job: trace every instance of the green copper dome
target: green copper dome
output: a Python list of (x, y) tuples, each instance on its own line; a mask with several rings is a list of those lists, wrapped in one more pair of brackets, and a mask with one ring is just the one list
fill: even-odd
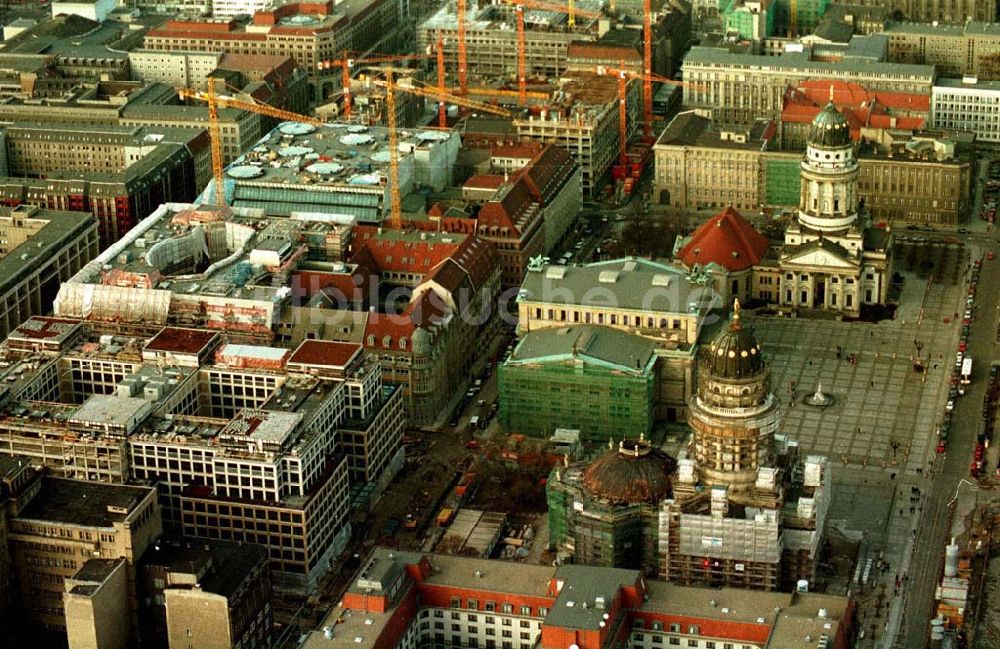
[(829, 102), (813, 120), (808, 142), (811, 145), (829, 148), (838, 148), (850, 146), (851, 142), (850, 128), (848, 122), (832, 102)]

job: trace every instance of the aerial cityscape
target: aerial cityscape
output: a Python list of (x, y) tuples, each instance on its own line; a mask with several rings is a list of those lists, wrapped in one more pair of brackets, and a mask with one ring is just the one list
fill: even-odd
[(2, 0), (0, 12), (0, 648), (75, 649), (1000, 649), (1000, 468), (1000, 445), (991, 444), (1000, 404), (1000, 0), (166, 0)]

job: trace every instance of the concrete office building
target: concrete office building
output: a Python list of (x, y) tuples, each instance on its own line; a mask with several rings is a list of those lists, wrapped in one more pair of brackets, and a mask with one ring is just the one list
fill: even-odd
[[(336, 123), (318, 128), (305, 124), (288, 122), (281, 124), (263, 137), (253, 149), (248, 145), (237, 161), (226, 169), (225, 180), (227, 202), (234, 207), (263, 209), (271, 216), (287, 216), (294, 212), (335, 214), (353, 216), (358, 223), (380, 224), (388, 218), (391, 206), (389, 170), (388, 129)], [(451, 186), (453, 169), (461, 144), (457, 133), (423, 130), (399, 138), (399, 190), (404, 197), (417, 189), (426, 188), (439, 192)], [(316, 156), (315, 161), (302, 164), (303, 156)], [(205, 194), (213, 196), (214, 185)]]
[(61, 283), (66, 281), (99, 254), (98, 222), (90, 214), (44, 210), (30, 205), (11, 208), (0, 208), (0, 310), (0, 335), (5, 336), (32, 316), (48, 312)]
[(272, 588), (267, 550), (259, 545), (243, 543), (193, 541), (173, 537), (162, 539), (146, 552), (139, 568), (139, 592), (145, 604), (140, 609), (142, 645), (162, 649), (185, 648), (190, 644), (199, 647), (224, 649), (237, 646), (252, 649), (264, 649), (272, 646), (273, 635)]
[(17, 499), (9, 524), (10, 546), (26, 623), (41, 629), (75, 635), (74, 625), (81, 624), (83, 634), (95, 621), (86, 606), (74, 600), (67, 617), (63, 602), (68, 579), (104, 581), (117, 559), (125, 563), (124, 586), (128, 595), (114, 614), (124, 619), (129, 638), (136, 638), (137, 612), (135, 594), (135, 564), (145, 551), (163, 532), (155, 488), (100, 484), (38, 475), (39, 486), (25, 485), (25, 495)]
[(688, 273), (673, 266), (636, 258), (625, 258), (576, 266), (562, 266), (537, 263), (530, 266), (517, 299), (519, 335), (545, 328), (561, 328), (574, 325), (602, 325), (645, 337), (656, 344), (655, 418), (672, 421), (683, 420), (693, 381), (694, 350), (705, 316), (711, 307), (720, 305), (711, 287), (711, 275), (704, 273)]
[(721, 123), (748, 126), (760, 118), (780, 120), (786, 89), (808, 79), (817, 78), (855, 82), (873, 92), (908, 92), (930, 95), (935, 76), (934, 66), (873, 61), (867, 58), (845, 57), (838, 61), (812, 60), (807, 52), (765, 56), (731, 52), (723, 48), (693, 47), (684, 60), (684, 107), (711, 112), (710, 116)]
[(967, 131), (975, 134), (977, 143), (994, 144), (1000, 141), (1000, 81), (981, 80), (973, 76), (967, 76), (960, 78), (939, 78), (932, 89), (931, 108), (933, 127), (953, 131)]
[[(1000, 79), (1000, 24), (985, 22), (966, 22), (966, 17), (962, 16), (949, 21), (956, 24), (928, 24), (917, 22), (889, 23), (883, 32), (889, 37), (888, 60), (900, 63), (933, 65), (939, 75), (947, 77), (959, 77), (965, 75), (973, 75), (988, 80)], [(975, 3), (983, 6), (992, 3)]]
[(205, 130), (154, 125), (138, 127), (66, 125), (56, 130), (41, 122), (12, 124), (4, 129), (3, 140), (6, 155), (0, 178), (0, 202), (12, 206), (26, 203), (50, 209), (89, 212), (97, 218), (102, 247), (107, 247), (163, 202), (190, 201), (212, 176), (209, 141)]
[(318, 99), (326, 97), (332, 89), (341, 86), (339, 69), (320, 70), (317, 63), (339, 58), (347, 51), (366, 53), (372, 51), (394, 51), (395, 46), (407, 44), (403, 27), (408, 21), (402, 13), (404, 6), (387, 0), (347, 0), (343, 2), (293, 2), (271, 9), (256, 11), (251, 18), (221, 18), (207, 21), (196, 17), (203, 7), (150, 30), (143, 40), (143, 49), (174, 52), (195, 51), (218, 51), (235, 54), (291, 56), (304, 69), (309, 72)]
[(755, 593), (750, 598), (741, 590), (691, 588), (645, 579), (638, 570), (568, 565), (556, 567), (401, 551), (378, 547), (366, 558), (343, 598), (318, 629), (307, 637), (303, 648), (405, 649), (433, 643), (448, 647), (497, 647), (555, 649), (576, 644), (582, 649), (599, 649), (616, 637), (625, 649), (677, 645), (724, 648), (727, 644), (742, 649), (790, 649), (801, 646), (805, 634), (817, 639), (825, 636), (830, 647), (846, 646), (853, 642), (856, 627), (854, 605), (849, 598), (809, 593)]
[[(65, 92), (54, 96), (35, 99), (12, 98), (0, 104), (0, 122), (44, 122), (50, 124), (68, 125), (72, 128), (120, 126), (149, 126), (154, 128), (175, 127), (203, 130), (208, 126), (208, 108), (203, 105), (180, 105), (176, 90), (164, 84), (126, 81), (93, 81), (85, 83), (76, 83)], [(218, 111), (224, 161), (228, 162), (234, 159), (261, 136), (261, 118), (257, 114), (223, 107)]]
[[(214, 332), (166, 327), (150, 339), (121, 336), (87, 337), (79, 323), (41, 318), (26, 323), (6, 342), (8, 352), (21, 358), (8, 379), (9, 392), (0, 419), (3, 452), (22, 449), (27, 457), (58, 475), (81, 476), (96, 482), (139, 481), (158, 486), (167, 527), (187, 537), (256, 543), (267, 547), (276, 585), (286, 590), (309, 591), (341, 550), (351, 530), (348, 520), (349, 463), (379, 471), (373, 490), (379, 492), (401, 466), (403, 417), (396, 389), (383, 389), (378, 362), (362, 352), (360, 345), (327, 341), (305, 341), (296, 351), (226, 343)], [(361, 431), (371, 442), (364, 446), (339, 444), (339, 423), (353, 418), (369, 422)], [(23, 415), (28, 409), (40, 416), (27, 421)], [(33, 405), (41, 400), (49, 404), (44, 411)], [(260, 528), (259, 520), (272, 522)]]

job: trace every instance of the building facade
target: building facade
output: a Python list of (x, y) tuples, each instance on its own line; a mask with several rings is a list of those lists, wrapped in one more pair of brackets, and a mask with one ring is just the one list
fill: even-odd
[(706, 273), (688, 273), (673, 266), (631, 257), (575, 266), (548, 265), (540, 262), (531, 265), (517, 298), (519, 335), (542, 329), (584, 325), (606, 326), (650, 339), (657, 346), (655, 418), (673, 421), (683, 419), (693, 380), (694, 350), (707, 311), (720, 303), (711, 286), (711, 276)]
[(358, 647), (362, 648), (409, 649), (434, 643), (447, 647), (485, 646), (554, 649), (576, 643), (581, 649), (598, 649), (613, 641), (628, 649), (675, 645), (703, 648), (732, 646), (742, 649), (790, 649), (801, 646), (804, 633), (835, 648), (852, 644), (856, 627), (854, 604), (847, 598), (809, 593), (756, 593), (749, 599), (743, 591), (684, 587), (645, 579), (639, 571), (599, 567), (567, 565), (556, 567), (406, 552), (377, 547), (364, 561), (355, 580), (320, 629), (305, 639), (304, 649)]
[[(981, 20), (972, 13), (962, 13), (950, 19), (934, 19), (932, 24), (917, 22), (889, 23), (883, 32), (889, 37), (889, 60), (900, 63), (933, 65), (940, 76), (951, 77), (973, 75), (988, 80), (1000, 80), (1000, 25), (990, 22), (966, 22)], [(972, 3), (981, 9), (992, 3)]]
[(786, 88), (808, 79), (819, 78), (855, 82), (874, 92), (909, 92), (929, 95), (935, 78), (934, 66), (849, 59), (834, 61), (812, 60), (804, 53), (764, 56), (730, 52), (722, 48), (694, 47), (684, 59), (684, 107), (710, 112), (712, 118), (722, 123), (748, 126), (761, 117), (780, 121)]
[(959, 78), (938, 78), (932, 90), (931, 105), (932, 123), (935, 128), (970, 132), (975, 134), (977, 142), (988, 144), (1000, 143), (1000, 81), (980, 80), (973, 76)]
[[(85, 577), (94, 567), (87, 567), (91, 559), (125, 561), (126, 584), (135, 584), (135, 565), (145, 550), (163, 533), (156, 493), (154, 488), (103, 484), (43, 476), (38, 476), (41, 485), (29, 489), (18, 501), (10, 520), (9, 540), (26, 622), (38, 628), (64, 633), (76, 618), (66, 617), (63, 604), (66, 580), (76, 576)], [(137, 605), (133, 587), (118, 614), (126, 619), (130, 637), (134, 637), (137, 625)], [(88, 623), (85, 617), (80, 622)]]
[(49, 310), (61, 283), (66, 281), (99, 254), (98, 223), (92, 215), (75, 212), (52, 211), (25, 205), (12, 208), (0, 208), (0, 284), (0, 335), (7, 335), (32, 316), (44, 313)]

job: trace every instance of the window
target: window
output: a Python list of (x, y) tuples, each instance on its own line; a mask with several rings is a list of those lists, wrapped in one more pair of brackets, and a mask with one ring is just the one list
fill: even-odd
[(689, 625), (687, 630), (687, 634), (698, 635), (700, 630), (698, 625)]
[[(453, 608), (459, 608), (461, 605), (461, 597), (452, 597), (450, 601), (450, 606)], [(452, 617), (454, 618), (458, 615), (453, 612)]]
[(512, 614), (513, 612), (513, 608), (512, 604), (508, 603), (504, 603), (502, 606), (502, 612), (506, 614)]
[(681, 645), (680, 644), (680, 639), (676, 637), (670, 637), (669, 640), (669, 644), (675, 646)]
[(640, 629), (644, 628), (644, 620), (640, 618), (637, 618), (633, 620), (633, 628)]
[[(467, 599), (467, 608), (474, 610), (478, 610), (478, 599)], [(470, 616), (470, 620), (472, 620), (474, 616)]]
[(698, 641), (693, 639), (689, 639), (687, 643), (688, 647), (696, 647), (700, 646)]
[(486, 601), (485, 604), (485, 610), (489, 612), (495, 612), (496, 610), (496, 602), (490, 601)]

